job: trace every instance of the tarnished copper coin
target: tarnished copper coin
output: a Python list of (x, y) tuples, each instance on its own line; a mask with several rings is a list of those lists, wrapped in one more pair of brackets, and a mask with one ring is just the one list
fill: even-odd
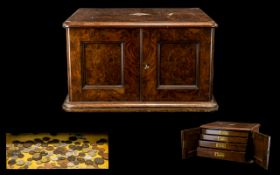
[(109, 158), (109, 154), (108, 153), (104, 153), (101, 155), (103, 159), (108, 160)]
[(33, 144), (29, 142), (25, 142), (24, 144), (23, 142), (23, 147), (28, 148), (32, 146)]
[(47, 147), (48, 145), (48, 143), (42, 143), (41, 146), (43, 147)]
[(73, 149), (73, 150), (77, 147), (74, 145), (69, 145), (69, 147), (68, 145), (69, 149)]
[(43, 157), (41, 161), (43, 162), (41, 163), (46, 163), (50, 161), (50, 158), (46, 157)]
[(49, 141), (51, 139), (49, 137), (45, 137), (44, 136), (43, 141)]
[(76, 146), (75, 150), (82, 150), (84, 148), (81, 146)]
[(76, 142), (73, 144), (78, 145), (82, 144), (80, 143), (82, 142)]
[(38, 138), (35, 138), (34, 141), (36, 143), (42, 143), (44, 141)]
[(17, 160), (16, 163), (16, 165), (21, 166), (25, 165), (25, 161), (21, 160)]
[(66, 157), (58, 157), (58, 160), (66, 160)]
[(78, 156), (83, 157), (87, 154), (84, 154), (86, 153), (80, 152)]
[(74, 136), (73, 136), (69, 137), (70, 142), (71, 141), (75, 141), (79, 139), (78, 138)]
[(35, 153), (39, 153), (43, 150), (39, 148), (35, 148), (34, 151)]
[(104, 159), (102, 158), (98, 158), (100, 157), (96, 158), (95, 157), (94, 161), (97, 165), (102, 164), (104, 164)]
[(43, 156), (49, 155), (48, 154), (48, 152), (44, 151), (43, 151), (39, 153)]
[(42, 155), (39, 153), (35, 153), (32, 157), (32, 159), (37, 161), (42, 159)]
[(86, 160), (85, 163), (87, 165), (93, 165), (95, 163), (91, 160)]
[(23, 158), (24, 156), (24, 154), (20, 154), (19, 153), (18, 158)]
[(70, 156), (66, 159), (71, 162), (76, 160), (76, 157), (74, 156)]
[(77, 157), (77, 161), (80, 163), (84, 163), (85, 161), (85, 159), (79, 157), (78, 159)]
[(108, 142), (107, 139), (101, 138), (103, 139), (98, 139), (100, 140), (96, 141), (96, 144), (100, 145), (104, 145), (103, 144)]
[(34, 155), (35, 153), (34, 149), (33, 151), (32, 149), (29, 153), (30, 155)]
[(8, 165), (15, 165), (16, 164), (16, 160), (14, 159), (12, 159), (8, 161)]
[(89, 144), (85, 143), (81, 146), (84, 148), (89, 148)]
[(53, 146), (47, 146), (46, 149), (47, 151), (51, 151), (55, 149), (54, 148)]

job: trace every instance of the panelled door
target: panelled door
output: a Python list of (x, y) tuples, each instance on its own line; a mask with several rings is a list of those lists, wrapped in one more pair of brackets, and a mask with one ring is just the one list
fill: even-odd
[(144, 101), (203, 101), (211, 99), (210, 93), (211, 89), (211, 64), (212, 55), (211, 48), (213, 44), (211, 38), (213, 33), (211, 28), (151, 28), (147, 29), (142, 29), (143, 33), (142, 35), (143, 51), (141, 58), (141, 66), (140, 70), (141, 74), (141, 99)]
[(67, 29), (68, 45), (68, 49), (70, 53), (68, 57), (69, 70), (70, 74), (69, 79), (69, 91), (71, 101), (134, 101), (139, 100), (139, 54), (140, 46), (139, 29), (115, 29), (93, 28), (73, 28)]

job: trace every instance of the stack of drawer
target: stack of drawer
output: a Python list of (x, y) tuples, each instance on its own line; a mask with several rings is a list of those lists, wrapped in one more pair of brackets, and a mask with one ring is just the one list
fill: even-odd
[(268, 169), (269, 162), (270, 148), (270, 143), (271, 137), (267, 135), (263, 134), (259, 132), (260, 124), (256, 123), (243, 123), (231, 122), (217, 121), (210, 123), (204, 124), (199, 127), (186, 129), (181, 131), (182, 154), (182, 158), (185, 159), (195, 156), (226, 160), (238, 162), (248, 163), (252, 163), (254, 162), (264, 168)]
[(227, 160), (239, 162), (250, 162), (252, 159), (252, 155), (250, 155), (251, 151), (251, 145), (252, 141), (251, 134), (253, 130), (258, 132), (260, 124), (247, 124), (228, 122), (214, 122), (207, 124), (201, 126), (201, 131), (200, 138), (198, 142), (197, 155), (201, 157), (207, 157), (211, 158)]
[(247, 153), (248, 153), (247, 149), (249, 144), (250, 132), (248, 131), (238, 131), (226, 130), (218, 129), (202, 128), (199, 143), (198, 141), (197, 155), (203, 157), (207, 157), (211, 158), (227, 160), (241, 162), (249, 162), (248, 157)]

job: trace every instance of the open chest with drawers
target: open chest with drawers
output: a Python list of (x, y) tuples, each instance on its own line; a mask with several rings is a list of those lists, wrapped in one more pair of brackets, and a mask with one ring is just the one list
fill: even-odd
[(254, 162), (266, 169), (268, 168), (269, 161), (270, 143), (270, 136), (265, 135), (259, 132), (260, 124), (256, 123), (246, 123), (224, 122), (219, 121), (201, 125), (200, 127), (183, 130), (181, 133), (182, 145), (182, 158), (185, 159), (194, 156), (211, 158), (232, 161), (244, 163), (252, 163)]

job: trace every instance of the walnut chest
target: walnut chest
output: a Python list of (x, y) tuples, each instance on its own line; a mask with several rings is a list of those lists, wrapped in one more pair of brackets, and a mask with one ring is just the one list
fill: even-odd
[(64, 103), (63, 107), (66, 111), (83, 112), (148, 111), (217, 111), (218, 106), (213, 96), (213, 69), (214, 35), (216, 23), (201, 10), (197, 8), (182, 8), (178, 9), (166, 8), (154, 8), (104, 9), (84, 8), (78, 10), (62, 24), (66, 30), (67, 45), (68, 89), (69, 94)]
[(182, 155), (183, 159), (196, 155), (200, 157), (204, 157), (218, 159), (226, 160), (244, 163), (252, 163), (254, 162), (266, 169), (268, 168), (270, 147), (270, 136), (265, 135), (259, 132), (260, 124), (256, 123), (245, 123), (225, 122), (215, 122), (202, 125), (200, 127), (196, 128), (187, 129), (182, 131)]

